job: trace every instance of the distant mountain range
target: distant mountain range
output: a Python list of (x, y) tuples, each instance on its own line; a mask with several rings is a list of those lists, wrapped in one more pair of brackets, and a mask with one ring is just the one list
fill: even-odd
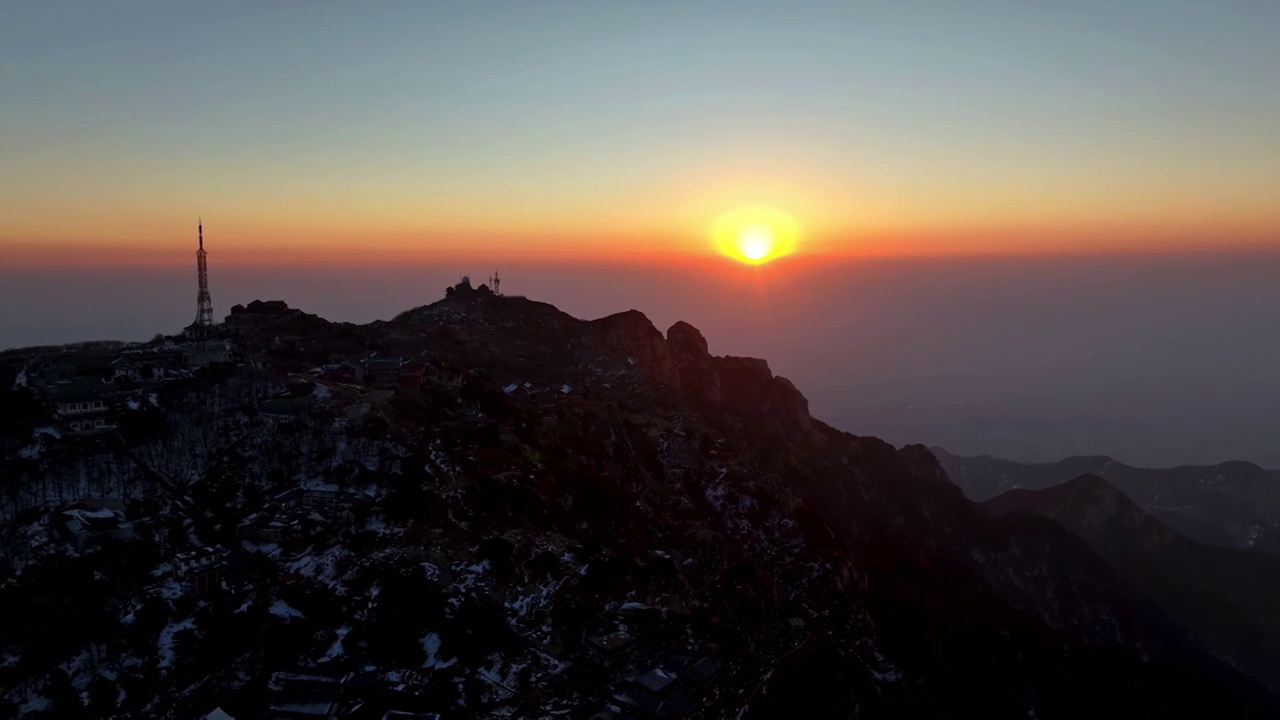
[(1268, 470), (1249, 462), (1233, 461), (1207, 466), (1184, 466), (1165, 469), (1134, 468), (1105, 456), (1078, 456), (1051, 463), (1025, 463), (986, 456), (958, 457), (941, 448), (930, 448), (954, 482), (975, 502), (982, 502), (1013, 489), (1043, 490), (1089, 474), (1104, 479), (1133, 501), (1138, 508), (1190, 538), (1205, 544), (1237, 549), (1254, 549), (1280, 555), (1280, 471)]
[(1122, 575), (1124, 579), (1157, 603), (1175, 620), (1192, 631), (1198, 642), (1224, 660), (1280, 690), (1280, 557), (1252, 550), (1235, 550), (1196, 543), (1138, 508), (1132, 500), (1106, 480), (1095, 475), (1085, 475), (1045, 490), (1014, 489), (984, 502), (982, 506), (1000, 516), (1027, 513), (1051, 518), (1083, 539)]

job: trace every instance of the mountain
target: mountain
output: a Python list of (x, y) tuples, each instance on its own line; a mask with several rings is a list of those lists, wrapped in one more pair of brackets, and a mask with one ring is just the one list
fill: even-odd
[[(1280, 699), (1218, 658), (1086, 542), (1055, 521), (1032, 514), (995, 515), (967, 500), (927, 449), (843, 433), (812, 417), (804, 394), (760, 359), (714, 356), (697, 328), (679, 322), (664, 334), (636, 310), (583, 321), (548, 305), (460, 284), (436, 302), (370, 325), (338, 324), (301, 313), (240, 319), (218, 330), (219, 354), (205, 344), (161, 343), (127, 347), (109, 358), (83, 358), (75, 351), (13, 353), (0, 380), (0, 407), (25, 409), (3, 426), (10, 452), (0, 465), (0, 549), (7, 564), (0, 599), (12, 621), (0, 626), (0, 686), (9, 714), (30, 717), (199, 717), (216, 710), (234, 717), (503, 717), (876, 718), (1277, 717)], [(113, 367), (110, 389), (95, 378), (92, 402), (67, 394), (67, 375)], [(60, 397), (57, 413), (33, 399)]]
[(1127, 496), (1101, 477), (1085, 475), (1055, 487), (1039, 490), (1012, 490), (983, 503), (983, 507), (998, 515), (1029, 513), (1051, 518), (1084, 539), (1127, 580), (1164, 608), (1173, 619), (1194, 631), (1199, 642), (1230, 663), (1280, 690), (1280, 558), (1257, 551), (1244, 551), (1201, 545), (1174, 531), (1159, 520), (1142, 512)]
[(1151, 515), (1198, 542), (1230, 548), (1252, 548), (1280, 555), (1280, 471), (1269, 471), (1249, 462), (1233, 461), (1211, 466), (1184, 466), (1165, 469), (1134, 468), (1104, 456), (1071, 457), (1054, 463), (1024, 463), (985, 456), (959, 457), (935, 446), (932, 450), (953, 480), (974, 501), (982, 502), (1011, 489), (1039, 490), (1056, 486), (1085, 474), (1103, 477)]

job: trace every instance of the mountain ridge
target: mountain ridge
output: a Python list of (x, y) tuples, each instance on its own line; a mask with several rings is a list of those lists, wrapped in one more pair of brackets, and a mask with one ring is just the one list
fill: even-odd
[(1107, 479), (1143, 509), (1189, 537), (1203, 543), (1232, 548), (1254, 548), (1280, 555), (1280, 473), (1246, 461), (1228, 461), (1208, 466), (1187, 465), (1161, 469), (1135, 468), (1105, 456), (1076, 456), (1050, 463), (1025, 463), (988, 456), (960, 457), (936, 446), (932, 450), (957, 485), (975, 502), (987, 501), (1005, 491), (1020, 488), (1038, 490), (1056, 486), (1082, 475), (1096, 475)]
[(1127, 579), (1148, 594), (1179, 622), (1192, 629), (1215, 653), (1268, 682), (1274, 690), (1280, 686), (1280, 622), (1280, 558), (1258, 551), (1229, 549), (1202, 545), (1174, 531), (1161, 521), (1145, 513), (1117, 488), (1099, 476), (1082, 476), (1061, 485), (1039, 490), (1013, 489), (983, 503), (982, 507), (1001, 517), (1026, 512), (1053, 519), (1086, 541)]
[[(455, 717), (767, 717), (802, 705), (819, 717), (1178, 717), (1219, 710), (1238, 717), (1274, 717), (1280, 698), (1206, 652), (1078, 536), (1042, 517), (996, 517), (966, 499), (930, 450), (843, 432), (811, 417), (803, 394), (760, 359), (711, 356), (701, 332), (684, 322), (662, 333), (636, 310), (582, 321), (541, 303), (457, 285), (441, 300), (366, 326), (334, 323), (303, 314), (255, 319), (222, 329), (237, 356), (149, 386), (121, 385), (118, 429), (80, 437), (50, 435), (36, 410), (11, 430), (23, 453), (0, 464), (3, 549), (17, 568), (0, 587), (0, 600), (25, 619), (0, 631), (8, 658), (0, 678), (9, 705), (30, 716), (191, 717), (220, 706), (234, 716), (254, 715), (305, 693), (354, 718), (395, 710)], [(134, 531), (96, 546), (71, 546), (57, 523), (67, 514), (129, 520)], [(415, 368), (404, 377), (329, 378), (363, 356), (372, 370)], [(62, 361), (26, 356), (23, 369), (36, 385)], [(214, 583), (191, 563), (226, 552)], [(3, 392), (27, 396), (35, 391), (0, 378)]]

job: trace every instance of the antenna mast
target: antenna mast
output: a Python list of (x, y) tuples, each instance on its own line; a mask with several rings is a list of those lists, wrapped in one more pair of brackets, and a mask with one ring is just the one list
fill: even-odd
[(198, 279), (197, 314), (194, 325), (201, 336), (206, 335), (213, 324), (213, 315), (211, 299), (208, 287), (207, 260), (207, 253), (203, 246), (202, 219), (198, 219), (198, 249), (196, 254)]

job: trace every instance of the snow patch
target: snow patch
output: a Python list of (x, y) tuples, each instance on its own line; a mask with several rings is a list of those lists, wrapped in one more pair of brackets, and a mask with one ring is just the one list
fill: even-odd
[(176, 579), (168, 579), (151, 587), (151, 593), (166, 600), (176, 601), (185, 595), (181, 583)]
[(96, 510), (76, 509), (65, 510), (63, 514), (75, 517), (84, 518), (111, 519), (115, 517), (116, 513), (110, 509), (106, 508), (101, 508)]
[(490, 563), (487, 559), (469, 566), (463, 566), (459, 563), (453, 567), (454, 571), (459, 576), (457, 581), (449, 588), (455, 592), (455, 596), (448, 601), (456, 607), (461, 602), (460, 597), (477, 586), (483, 579), (485, 574), (490, 568)]
[(177, 633), (195, 627), (194, 618), (189, 617), (179, 622), (171, 622), (162, 630), (157, 638), (157, 647), (158, 667), (164, 668), (172, 666), (176, 658), (175, 652), (172, 647), (174, 638)]
[(40, 695), (33, 695), (28, 697), (27, 702), (23, 704), (19, 710), (19, 716), (25, 716), (29, 714), (47, 712), (52, 709), (52, 702), (46, 698)]
[(343, 642), (345, 637), (350, 631), (352, 627), (344, 625), (336, 631), (337, 637), (326, 653), (317, 661), (322, 663), (330, 661), (344, 654), (345, 650), (343, 646)]
[(291, 606), (283, 600), (276, 599), (268, 610), (272, 614), (284, 618), (287, 620), (295, 617), (300, 619), (305, 617), (302, 613)]
[(442, 669), (447, 668), (453, 665), (457, 662), (457, 658), (452, 658), (448, 660), (442, 660), (438, 657), (438, 653), (441, 646), (441, 637), (435, 632), (429, 633), (420, 640), (423, 650), (427, 657), (423, 664), (423, 669)]
[(338, 570), (338, 563), (342, 560), (346, 559), (349, 554), (342, 546), (333, 546), (321, 553), (312, 553), (298, 559), (288, 565), (288, 571), (310, 578), (327, 586), (339, 595), (345, 595), (346, 591), (341, 582), (345, 575)]

